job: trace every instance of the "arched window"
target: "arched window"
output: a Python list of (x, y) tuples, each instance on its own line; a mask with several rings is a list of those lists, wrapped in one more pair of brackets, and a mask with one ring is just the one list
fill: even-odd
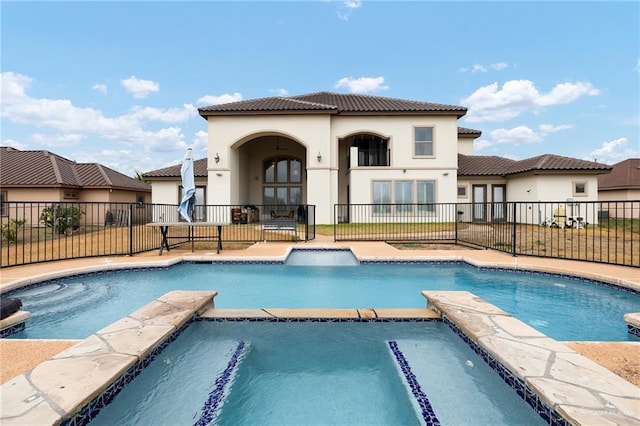
[(273, 210), (279, 213), (302, 204), (302, 163), (300, 159), (292, 157), (284, 157), (280, 156), (267, 159), (263, 164), (263, 204), (273, 206)]

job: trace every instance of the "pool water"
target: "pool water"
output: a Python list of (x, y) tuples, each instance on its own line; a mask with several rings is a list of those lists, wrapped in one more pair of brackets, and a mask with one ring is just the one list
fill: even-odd
[(363, 264), (351, 267), (335, 266), (291, 266), (279, 264), (191, 264), (185, 263), (168, 268), (137, 271), (123, 271), (61, 279), (44, 285), (11, 292), (11, 297), (21, 298), (24, 309), (32, 313), (25, 330), (12, 336), (16, 338), (84, 338), (127, 315), (171, 290), (216, 290), (215, 306), (221, 308), (425, 308), (426, 301), (421, 294), (422, 290), (468, 290), (557, 340), (613, 341), (640, 340), (628, 332), (622, 316), (626, 313), (640, 311), (640, 295), (576, 279), (532, 273), (479, 269), (462, 263), (382, 264)]
[[(169, 346), (95, 418), (91, 425), (187, 424), (254, 425), (320, 425), (343, 424), (357, 425), (426, 424), (418, 403), (388, 345), (393, 340), (410, 366), (435, 418), (442, 424), (543, 425), (542, 419), (509, 387), (458, 337), (441, 322), (353, 323), (317, 323), (221, 322), (199, 321), (192, 324)], [(234, 364), (229, 363), (240, 342), (244, 342), (243, 353)], [(219, 379), (230, 365), (234, 365), (227, 383), (221, 388)]]

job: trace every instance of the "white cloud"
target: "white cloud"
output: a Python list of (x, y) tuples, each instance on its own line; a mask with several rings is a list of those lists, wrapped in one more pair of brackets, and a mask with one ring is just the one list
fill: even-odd
[(640, 60), (639, 58), (635, 67), (635, 70), (639, 72), (640, 72)]
[(197, 103), (201, 104), (212, 105), (217, 105), (234, 102), (242, 101), (243, 97), (240, 93), (236, 92), (232, 94), (223, 94), (218, 96), (212, 95), (206, 95), (198, 99)]
[(549, 124), (541, 124), (539, 127), (541, 133), (545, 134), (554, 133), (559, 131), (566, 130), (573, 128), (575, 126), (566, 124), (564, 125), (554, 125), (556, 126)]
[(522, 143), (538, 143), (542, 141), (542, 136), (538, 133), (526, 126), (520, 126), (510, 129), (497, 129), (490, 132), (490, 139), (495, 143), (501, 144), (508, 143), (518, 145)]
[(192, 145), (194, 152), (206, 152), (208, 145), (208, 133), (205, 131), (200, 130), (202, 131), (198, 131), (195, 135), (194, 141)]
[(562, 83), (557, 85), (548, 93), (540, 93), (532, 81), (526, 80), (511, 80), (504, 83), (499, 90), (497, 82), (480, 88), (460, 102), (468, 108), (466, 120), (470, 122), (503, 121), (517, 117), (529, 110), (534, 111), (541, 107), (570, 103), (582, 96), (595, 96), (599, 94), (599, 90), (587, 82), (569, 83)]
[(2, 72), (0, 75), (0, 99), (3, 104), (13, 104), (14, 102), (18, 102), (25, 97), (26, 90), (30, 88), (33, 81), (30, 77), (25, 76), (21, 74), (10, 72)]
[(28, 145), (12, 139), (5, 139), (1, 141), (0, 142), (0, 146), (9, 147), (11, 147), (20, 150), (24, 150), (28, 148)]
[(528, 127), (523, 125), (508, 129), (504, 128), (496, 129), (489, 132), (485, 139), (474, 142), (474, 149), (479, 150), (498, 144), (511, 144), (516, 145), (538, 143), (542, 142), (548, 134), (557, 132), (573, 128), (573, 126), (565, 124), (561, 125), (541, 124), (537, 131)]
[(105, 84), (100, 84), (96, 83), (92, 88), (100, 92), (104, 95), (106, 95), (108, 90), (107, 85)]
[(278, 96), (285, 97), (289, 95), (289, 93), (287, 89), (281, 88), (279, 89), (272, 89), (269, 91), (276, 94), (276, 96)]
[(50, 147), (60, 147), (77, 145), (84, 137), (83, 135), (75, 133), (61, 134), (49, 134), (35, 133), (30, 136), (29, 139), (32, 142), (44, 145)]
[(351, 93), (371, 93), (386, 90), (390, 87), (384, 85), (384, 77), (360, 77), (362, 78), (345, 77), (336, 82), (334, 86), (336, 88), (345, 87)]
[(348, 0), (341, 3), (337, 12), (337, 15), (340, 20), (348, 21), (350, 17), (354, 10), (358, 9), (362, 6), (362, 2), (359, 0)]
[(492, 64), (488, 67), (484, 65), (480, 64), (475, 64), (470, 67), (462, 67), (457, 70), (463, 73), (467, 72), (476, 73), (481, 72), (485, 73), (489, 71), (489, 67), (495, 71), (499, 71), (504, 69), (508, 67), (508, 64), (504, 62), (500, 62), (498, 63)]
[(588, 156), (583, 158), (583, 159), (591, 161), (596, 161), (600, 163), (610, 164), (614, 164), (629, 158), (635, 158), (640, 156), (640, 151), (635, 151), (627, 147), (628, 139), (624, 137), (603, 143), (601, 147), (591, 152)]
[(2, 93), (0, 115), (12, 122), (20, 124), (52, 129), (56, 132), (54, 137), (37, 133), (33, 138), (43, 143), (47, 141), (58, 146), (71, 143), (89, 135), (129, 146), (139, 146), (139, 150), (152, 151), (169, 151), (175, 149), (183, 149), (186, 145), (179, 127), (152, 129), (145, 128), (155, 122), (181, 122), (197, 115), (197, 110), (192, 104), (186, 104), (181, 108), (160, 109), (134, 107), (130, 113), (114, 117), (106, 117), (99, 109), (78, 107), (65, 99), (35, 98), (28, 96), (26, 92), (34, 80), (25, 76), (9, 72), (0, 73)]
[(130, 116), (140, 120), (149, 120), (173, 123), (178, 122), (184, 122), (198, 115), (197, 108), (191, 104), (184, 104), (182, 108), (176, 108), (162, 109), (151, 107), (134, 107)]
[(159, 83), (149, 80), (138, 79), (136, 76), (132, 76), (128, 78), (121, 80), (121, 83), (127, 92), (128, 92), (138, 99), (146, 98), (150, 93), (159, 91)]

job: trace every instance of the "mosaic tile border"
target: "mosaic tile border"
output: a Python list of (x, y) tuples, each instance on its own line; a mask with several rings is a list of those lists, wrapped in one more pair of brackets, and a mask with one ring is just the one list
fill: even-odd
[(361, 323), (378, 322), (382, 323), (399, 322), (442, 322), (441, 318), (413, 318), (409, 317), (405, 318), (327, 318), (305, 317), (286, 318), (276, 317), (197, 317), (194, 321), (223, 322), (255, 322), (278, 323), (301, 323), (305, 322), (320, 323)]
[(640, 337), (640, 327), (634, 326), (636, 325), (630, 324), (628, 323), (627, 325), (628, 333), (638, 337)]
[(200, 416), (193, 426), (207, 426), (216, 419), (220, 403), (223, 399), (227, 387), (234, 375), (236, 368), (243, 357), (245, 353), (246, 343), (241, 341), (232, 355), (225, 369), (215, 380), (215, 387), (210, 393), (201, 410)]
[(515, 390), (517, 394), (531, 406), (540, 417), (551, 426), (570, 426), (570, 423), (557, 412), (546, 404), (532, 389), (528, 387), (524, 381), (516, 376), (508, 369), (476, 342), (467, 335), (453, 322), (443, 313), (442, 318), (443, 322), (447, 325), (477, 354), (502, 378), (505, 383)]
[(142, 359), (138, 361), (123, 374), (107, 387), (103, 392), (88, 403), (72, 416), (61, 423), (62, 426), (84, 426), (91, 422), (99, 413), (106, 406), (118, 395), (123, 388), (135, 378), (162, 352), (166, 349), (169, 344), (176, 340), (179, 335), (193, 322), (195, 315), (181, 327), (176, 330), (163, 341), (146, 356)]
[(14, 334), (25, 330), (25, 325), (26, 319), (25, 321), (13, 325), (0, 330), (0, 338), (5, 338)]
[(407, 360), (401, 350), (399, 349), (396, 341), (387, 341), (388, 345), (410, 388), (412, 393), (420, 408), (422, 417), (425, 422), (426, 426), (440, 426), (440, 422), (437, 417), (433, 409), (427, 396), (422, 389)]

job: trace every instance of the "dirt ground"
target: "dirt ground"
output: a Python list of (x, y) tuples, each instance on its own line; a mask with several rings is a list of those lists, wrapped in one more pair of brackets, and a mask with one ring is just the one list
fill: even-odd
[(577, 352), (610, 370), (619, 376), (639, 387), (640, 387), (640, 342), (566, 342), (565, 344)]

